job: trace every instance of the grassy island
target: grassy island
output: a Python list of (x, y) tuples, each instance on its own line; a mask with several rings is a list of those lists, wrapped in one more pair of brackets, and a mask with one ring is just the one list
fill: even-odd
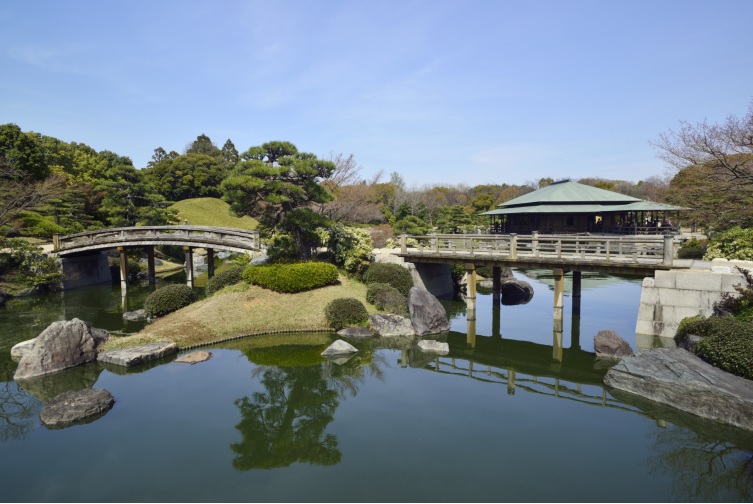
[(221, 341), (234, 337), (279, 331), (298, 331), (327, 329), (328, 325), (325, 319), (324, 310), (327, 304), (334, 299), (342, 297), (351, 297), (361, 300), (371, 313), (378, 313), (377, 309), (366, 301), (366, 285), (341, 274), (339, 284), (294, 294), (282, 294), (243, 282), (224, 289), (209, 297), (156, 320), (135, 335), (124, 337), (111, 337), (102, 350), (130, 347), (143, 344), (161, 342), (174, 342), (181, 348)]

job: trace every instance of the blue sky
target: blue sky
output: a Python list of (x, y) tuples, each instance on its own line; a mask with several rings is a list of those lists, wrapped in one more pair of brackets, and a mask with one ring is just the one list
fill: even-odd
[(331, 153), (354, 154), (366, 177), (379, 171), (400, 173), (409, 186), (442, 184), (523, 183), (545, 177), (601, 177), (638, 181), (667, 171), (650, 142), (683, 120), (719, 122), (731, 114), (744, 116), (753, 98), (753, 0), (509, 1), (359, 1), (310, 0), (292, 1), (82, 1), (4, 0), (0, 5), (0, 123), (17, 123), (21, 128), (129, 156), (137, 167), (145, 166), (157, 146), (181, 152), (199, 134), (205, 133), (220, 147), (229, 137), (240, 151), (270, 140), (287, 140), (325, 159)]

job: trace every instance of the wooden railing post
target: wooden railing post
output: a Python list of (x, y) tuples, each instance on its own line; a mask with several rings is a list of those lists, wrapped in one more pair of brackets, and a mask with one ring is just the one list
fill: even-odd
[(539, 232), (537, 231), (532, 231), (532, 252), (534, 257), (539, 257)]
[(55, 251), (59, 250), (60, 246), (60, 237), (61, 235), (56, 233), (56, 234), (53, 235), (53, 250)]
[(511, 259), (517, 259), (517, 234), (515, 233), (511, 233), (510, 236), (510, 255)]
[(405, 233), (401, 235), (401, 253), (405, 254), (407, 251), (407, 236)]

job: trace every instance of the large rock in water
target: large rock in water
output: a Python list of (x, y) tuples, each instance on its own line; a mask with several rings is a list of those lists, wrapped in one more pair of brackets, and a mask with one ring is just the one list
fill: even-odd
[(102, 389), (86, 389), (76, 392), (70, 391), (62, 393), (50, 401), (40, 414), (40, 418), (45, 425), (52, 427), (59, 427), (74, 423), (80, 422), (100, 416), (107, 412), (113, 405), (115, 400), (109, 391)]
[(345, 354), (352, 354), (358, 352), (356, 348), (348, 343), (342, 340), (338, 339), (329, 346), (321, 355), (325, 357), (330, 357), (337, 356)]
[(594, 338), (594, 350), (597, 357), (606, 358), (619, 359), (633, 355), (634, 353), (630, 345), (613, 330), (600, 330)]
[(90, 327), (87, 323), (79, 319), (75, 318), (69, 321), (58, 321), (51, 324), (36, 338), (33, 346), (21, 359), (13, 379), (24, 379), (58, 371), (93, 361), (97, 358), (97, 347), (108, 338), (108, 333), (103, 330)]
[(707, 363), (688, 351), (678, 348), (658, 348), (644, 351), (636, 355), (624, 359), (609, 370), (604, 378), (604, 383), (608, 386), (652, 400), (704, 418), (710, 419), (748, 430), (753, 431), (753, 382), (726, 372)]
[(441, 333), (450, 329), (450, 323), (445, 309), (436, 297), (424, 289), (415, 286), (410, 289), (408, 297), (408, 306), (412, 325), (416, 335), (422, 336), (424, 335)]
[(415, 336), (415, 332), (411, 323), (410, 319), (398, 315), (390, 314), (372, 314), (370, 317), (370, 324), (373, 331), (383, 337)]
[(527, 304), (532, 298), (534, 293), (532, 285), (527, 282), (513, 278), (503, 281), (501, 288), (501, 303), (504, 305), (514, 305)]
[(177, 347), (175, 343), (155, 343), (153, 344), (146, 344), (118, 350), (112, 350), (100, 353), (98, 357), (98, 361), (125, 367), (128, 367), (159, 359), (177, 352)]

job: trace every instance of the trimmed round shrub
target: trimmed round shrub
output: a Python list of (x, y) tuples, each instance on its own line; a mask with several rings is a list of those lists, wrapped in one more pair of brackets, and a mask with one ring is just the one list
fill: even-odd
[(367, 301), (377, 307), (379, 310), (404, 316), (407, 315), (407, 300), (405, 296), (400, 293), (397, 289), (388, 284), (380, 283), (373, 283), (368, 285), (366, 297)]
[(243, 281), (242, 272), (243, 274), (243, 268), (239, 266), (235, 266), (220, 272), (207, 281), (206, 294), (211, 295), (225, 287), (236, 284)]
[(317, 262), (306, 262), (304, 263), (259, 265), (249, 266), (242, 273), (243, 280), (251, 284), (282, 293), (294, 293), (318, 288), (337, 283), (338, 279), (338, 272), (337, 267), (329, 263)]
[(395, 263), (372, 263), (364, 275), (364, 283), (368, 284), (377, 283), (385, 283), (392, 286), (405, 296), (407, 296), (411, 287), (413, 287), (413, 280), (409, 270)]
[(705, 338), (696, 345), (694, 353), (702, 359), (711, 364), (732, 374), (748, 379), (753, 379), (753, 324), (739, 320), (725, 315), (724, 317), (711, 317), (711, 319), (724, 320), (724, 330)]
[(145, 300), (144, 305), (145, 315), (149, 318), (157, 318), (178, 310), (193, 303), (196, 299), (195, 294), (191, 288), (183, 284), (175, 284), (160, 288), (150, 294)]
[(345, 327), (357, 325), (363, 325), (368, 322), (369, 316), (367, 311), (363, 304), (358, 299), (352, 298), (337, 298), (330, 302), (325, 308), (325, 317), (329, 325), (335, 330), (339, 330)]

